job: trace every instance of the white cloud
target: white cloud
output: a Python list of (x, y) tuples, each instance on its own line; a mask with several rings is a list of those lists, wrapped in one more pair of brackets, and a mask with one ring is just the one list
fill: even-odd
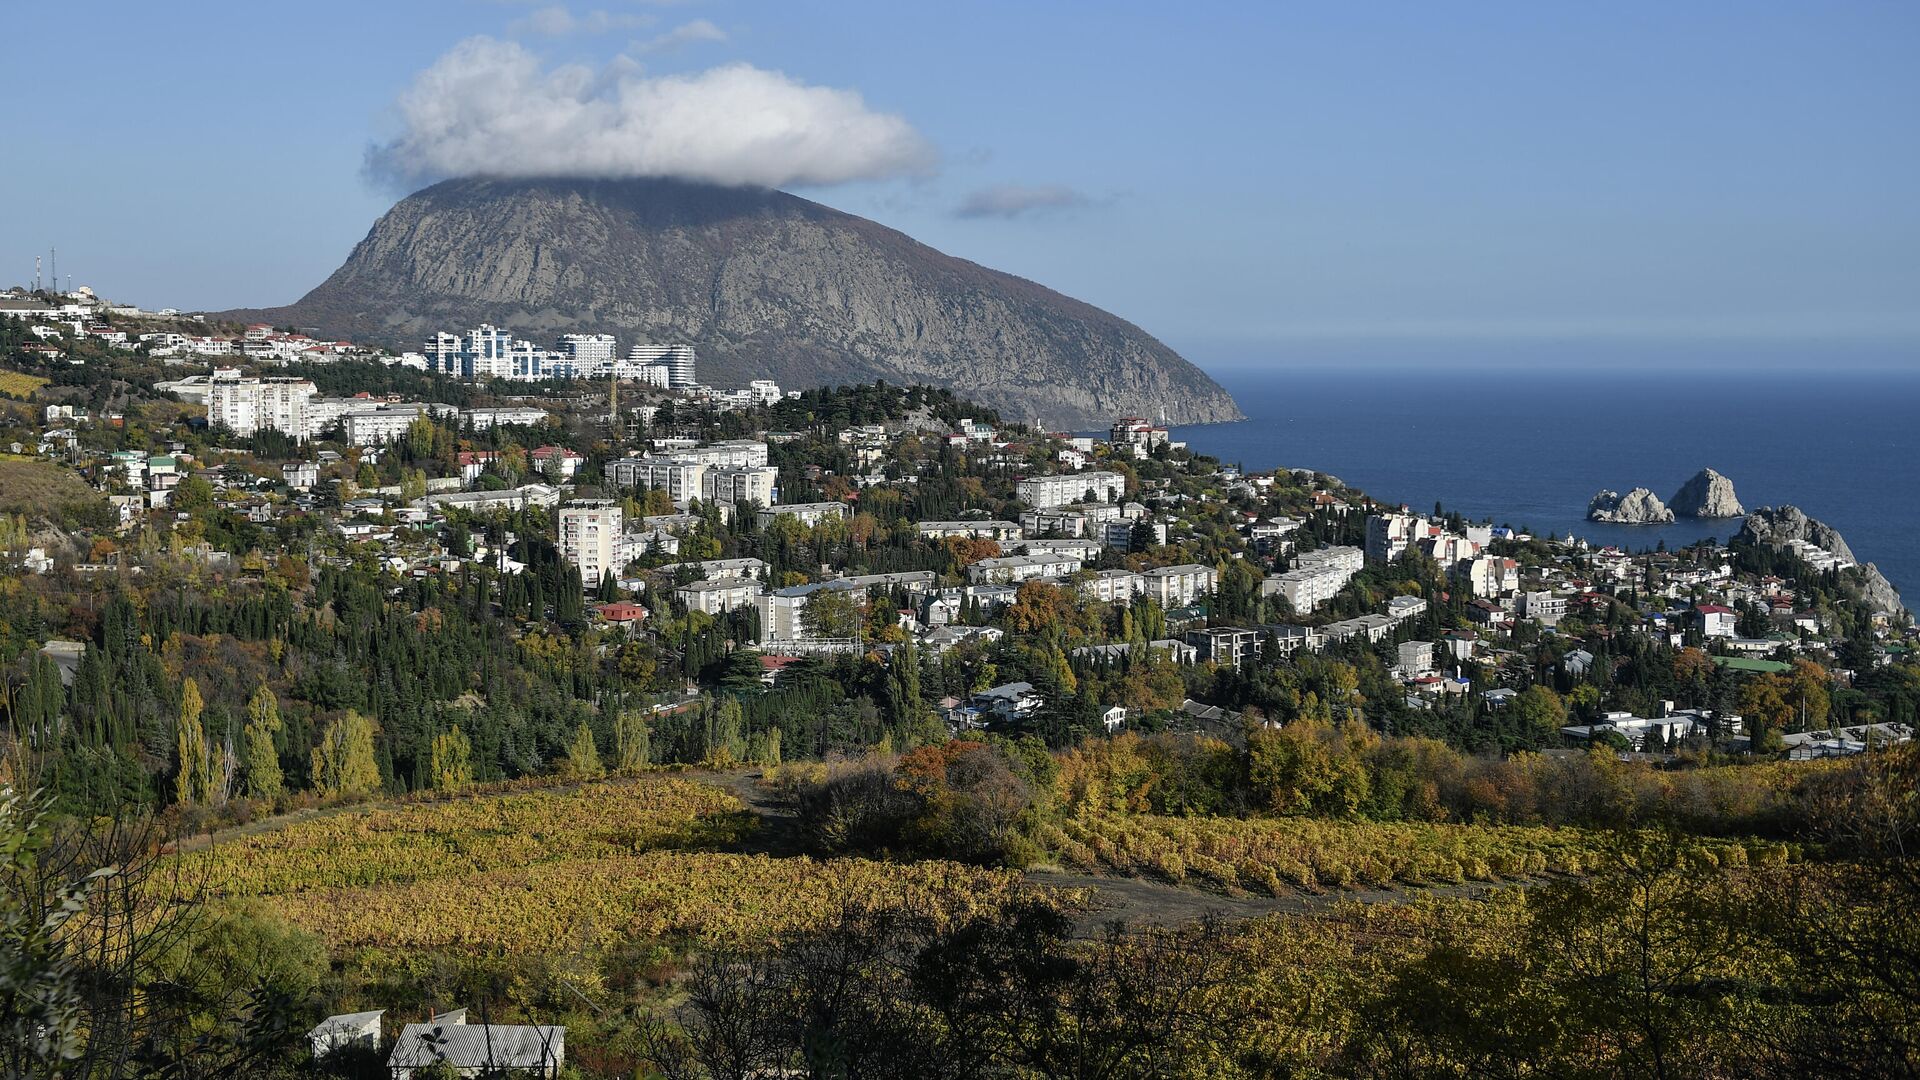
[(1084, 205), (1091, 201), (1084, 194), (1069, 187), (1051, 185), (1043, 186), (1001, 185), (973, 191), (956, 210), (956, 215), (965, 218), (997, 217), (1011, 218), (1030, 213), (1064, 209)]
[(695, 19), (648, 40), (634, 42), (631, 47), (634, 51), (644, 53), (668, 51), (690, 44), (728, 41), (728, 35), (722, 28), (705, 19)]
[(573, 63), (549, 68), (519, 44), (481, 37), (461, 42), (418, 76), (396, 103), (403, 134), (368, 151), (368, 170), (375, 176), (415, 183), (455, 176), (669, 177), (741, 185), (824, 185), (926, 172), (934, 159), (931, 149), (902, 117), (871, 110), (856, 91), (804, 85), (780, 73), (738, 62), (694, 74), (647, 76), (634, 61), (622, 57), (599, 69)]
[(510, 24), (510, 33), (558, 37), (580, 34), (597, 35), (619, 30), (631, 30), (651, 25), (655, 20), (653, 16), (639, 13), (615, 13), (604, 10), (593, 10), (577, 15), (565, 6), (554, 5), (540, 8)]

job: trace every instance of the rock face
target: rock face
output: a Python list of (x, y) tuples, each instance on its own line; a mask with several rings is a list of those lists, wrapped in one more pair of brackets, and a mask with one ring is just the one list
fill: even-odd
[(1746, 513), (1737, 497), (1731, 480), (1711, 468), (1704, 468), (1684, 484), (1669, 502), (1669, 506), (1677, 516), (1714, 519), (1740, 517)]
[(1638, 487), (1623, 495), (1611, 490), (1601, 490), (1590, 502), (1587, 516), (1590, 521), (1632, 525), (1669, 523), (1675, 521), (1675, 515), (1650, 489)]
[(410, 348), (437, 330), (460, 332), (485, 321), (543, 345), (565, 332), (616, 334), (621, 344), (687, 342), (697, 346), (700, 380), (722, 386), (767, 377), (793, 387), (883, 379), (949, 386), (1013, 419), (1077, 429), (1103, 427), (1119, 415), (1137, 415), (1190, 423), (1243, 419), (1232, 397), (1208, 376), (1134, 324), (1034, 283), (943, 254), (885, 226), (781, 192), (661, 180), (602, 181), (461, 179), (443, 182), (409, 196), (384, 215), (331, 277), (290, 307), (223, 312), (229, 318), (318, 328), (325, 336)]
[(1840, 533), (1828, 525), (1810, 517), (1794, 505), (1784, 505), (1778, 508), (1760, 507), (1747, 516), (1736, 539), (1754, 543), (1777, 545), (1793, 540), (1808, 542), (1845, 561), (1859, 562)]
[(1860, 564), (1840, 533), (1829, 525), (1810, 517), (1796, 506), (1784, 505), (1778, 508), (1762, 507), (1747, 515), (1735, 540), (1777, 546), (1793, 540), (1804, 541), (1856, 566), (1842, 573), (1842, 588), (1873, 611), (1896, 614), (1905, 610), (1904, 603), (1896, 590), (1873, 563)]

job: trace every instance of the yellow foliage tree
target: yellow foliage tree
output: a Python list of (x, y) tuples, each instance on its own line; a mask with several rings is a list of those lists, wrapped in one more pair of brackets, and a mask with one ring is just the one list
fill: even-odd
[(369, 795), (380, 787), (381, 779), (374, 755), (373, 739), (374, 729), (373, 722), (356, 711), (351, 710), (328, 724), (312, 753), (312, 772), (316, 788), (328, 795)]

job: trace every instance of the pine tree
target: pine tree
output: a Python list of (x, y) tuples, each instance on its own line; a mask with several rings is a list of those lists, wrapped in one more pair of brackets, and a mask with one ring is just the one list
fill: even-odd
[(254, 798), (272, 801), (279, 797), (284, 787), (284, 778), (279, 762), (276, 741), (282, 726), (275, 695), (263, 682), (247, 703), (247, 722), (243, 731), (246, 775), (249, 795)]
[(590, 726), (583, 721), (578, 728), (573, 740), (567, 749), (563, 772), (568, 776), (578, 779), (595, 779), (605, 774)]
[(456, 724), (448, 731), (435, 736), (431, 745), (431, 761), (432, 783), (435, 790), (449, 793), (458, 791), (472, 784), (471, 742)]
[(373, 793), (380, 787), (381, 778), (374, 754), (372, 721), (356, 711), (348, 710), (344, 715), (328, 724), (312, 753), (312, 771), (316, 788), (326, 795), (361, 795)]

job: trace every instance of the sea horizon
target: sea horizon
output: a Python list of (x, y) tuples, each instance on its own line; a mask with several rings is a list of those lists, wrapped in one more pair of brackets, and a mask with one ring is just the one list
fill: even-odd
[(1910, 424), (1920, 413), (1920, 370), (1892, 365), (1872, 370), (1803, 362), (1803, 368), (1615, 364), (1514, 366), (1462, 364), (1408, 343), (1398, 364), (1383, 347), (1376, 363), (1343, 365), (1208, 358), (1205, 369), (1233, 394), (1248, 420), (1175, 427), (1173, 435), (1197, 451), (1252, 471), (1308, 467), (1334, 476), (1379, 500), (1425, 510), (1436, 504), (1474, 519), (1635, 550), (1683, 546), (1710, 537), (1723, 542), (1739, 531), (1741, 519), (1682, 519), (1667, 525), (1617, 525), (1586, 521), (1588, 501), (1599, 491), (1647, 487), (1665, 501), (1703, 467), (1729, 476), (1745, 510), (1791, 504), (1840, 530), (1860, 562), (1876, 564), (1897, 589), (1920, 588), (1920, 489), (1910, 460), (1920, 443)]

